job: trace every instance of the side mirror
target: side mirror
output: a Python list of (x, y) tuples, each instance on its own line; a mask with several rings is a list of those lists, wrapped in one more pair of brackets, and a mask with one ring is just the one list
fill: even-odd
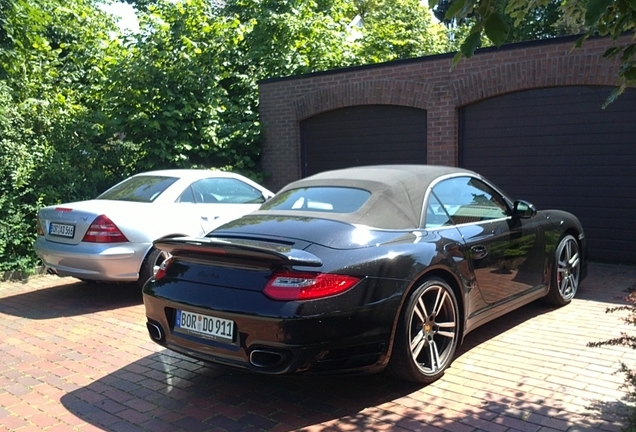
[(531, 218), (535, 216), (537, 212), (536, 208), (530, 203), (522, 200), (519, 200), (514, 202), (513, 216), (515, 217), (527, 219), (527, 218)]

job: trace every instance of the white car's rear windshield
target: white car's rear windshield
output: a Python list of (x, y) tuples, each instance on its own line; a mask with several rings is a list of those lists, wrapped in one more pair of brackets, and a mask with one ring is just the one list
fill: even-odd
[(262, 205), (260, 210), (279, 210), (314, 211), (338, 213), (351, 213), (357, 211), (368, 199), (372, 195), (369, 191), (357, 188), (337, 187), (309, 187), (290, 190), (280, 193), (273, 198)]
[(136, 176), (127, 179), (98, 196), (96, 199), (125, 201), (140, 202), (152, 202), (169, 187), (179, 179), (175, 177), (153, 176)]

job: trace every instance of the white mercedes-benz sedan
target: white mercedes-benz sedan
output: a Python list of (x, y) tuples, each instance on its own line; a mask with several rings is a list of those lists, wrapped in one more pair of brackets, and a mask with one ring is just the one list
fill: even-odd
[(36, 252), (50, 272), (62, 276), (72, 276), (85, 281), (144, 282), (154, 274), (168, 254), (153, 247), (153, 240), (169, 237), (186, 236), (201, 237), (216, 227), (256, 210), (274, 194), (250, 179), (237, 174), (220, 171), (188, 169), (145, 172), (130, 177), (109, 189), (94, 199), (45, 207), (38, 211), (38, 236), (34, 246)]

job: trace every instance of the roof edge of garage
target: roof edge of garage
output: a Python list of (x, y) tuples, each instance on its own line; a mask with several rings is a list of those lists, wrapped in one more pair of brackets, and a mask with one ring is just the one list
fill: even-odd
[[(445, 53), (405, 59), (394, 60), (386, 62), (360, 65), (332, 69), (291, 76), (267, 78), (257, 81), (259, 85), (264, 84), (305, 78), (354, 71), (384, 67), (388, 65), (398, 65), (431, 61), (446, 58), (451, 58), (455, 56), (456, 52)], [(501, 51), (546, 45), (556, 44), (571, 41), (573, 42), (579, 39), (582, 35), (575, 35), (573, 36), (567, 36), (505, 44), (500, 47), (493, 46), (479, 49), (475, 53), (475, 55), (483, 54), (495, 51)], [(607, 37), (596, 36), (588, 38), (589, 40), (606, 38)]]

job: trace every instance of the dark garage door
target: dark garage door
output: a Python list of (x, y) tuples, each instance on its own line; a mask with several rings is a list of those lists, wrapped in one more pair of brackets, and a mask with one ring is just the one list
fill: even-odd
[(322, 171), (341, 168), (376, 164), (405, 163), (426, 164), (426, 127), (427, 119), (425, 110), (407, 107), (390, 105), (364, 105), (344, 108), (323, 113), (302, 121), (301, 126), (302, 170), (303, 176), (311, 175)]
[(601, 106), (612, 89), (607, 87), (586, 87), (574, 86), (530, 90), (506, 95), (478, 102), (460, 110), (460, 164), (464, 167), (480, 172), (502, 187), (512, 198), (525, 198), (541, 208), (562, 208), (580, 217), (586, 231), (591, 260), (636, 264), (636, 226), (634, 222), (636, 210), (636, 90), (629, 90), (603, 111)]

